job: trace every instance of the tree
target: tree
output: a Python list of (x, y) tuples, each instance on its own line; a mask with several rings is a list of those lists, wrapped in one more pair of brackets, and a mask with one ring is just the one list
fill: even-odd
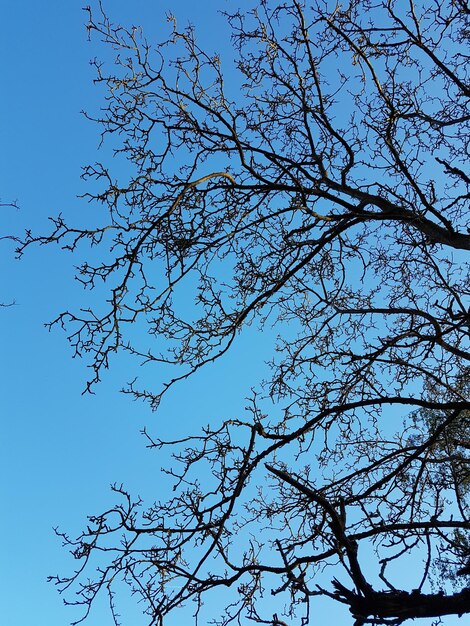
[[(7, 208), (14, 208), (18, 209), (17, 201), (11, 202), (2, 202), (0, 197), (0, 209)], [(18, 238), (11, 235), (4, 235), (0, 237), (0, 241), (7, 240), (11, 240), (17, 243), (21, 243)], [(5, 301), (0, 301), (0, 308), (7, 308), (15, 305), (16, 303), (15, 301), (3, 302)]]
[[(190, 599), (196, 600), (196, 620), (205, 596), (224, 587), (231, 590), (231, 602), (217, 623), (227, 624), (245, 619), (264, 624), (310, 623), (310, 605), (319, 594), (348, 606), (356, 624), (400, 624), (411, 618), (470, 613), (468, 581), (469, 537), (469, 282), (466, 255), (470, 247), (468, 202), (470, 177), (464, 170), (468, 144), (468, 3), (464, 0), (415, 1), (350, 0), (340, 5), (327, 0), (271, 2), (259, 0), (253, 10), (226, 15), (237, 60), (228, 85), (222, 59), (199, 48), (192, 27), (181, 30), (170, 15), (171, 36), (157, 47), (147, 42), (139, 29), (113, 25), (101, 7), (89, 14), (88, 30), (116, 52), (111, 67), (96, 61), (97, 81), (107, 89), (104, 109), (97, 118), (104, 140), (115, 140), (115, 157), (127, 163), (128, 179), (118, 179), (104, 163), (86, 167), (84, 177), (92, 181), (88, 199), (106, 207), (108, 222), (85, 229), (71, 227), (59, 215), (47, 236), (28, 234), (20, 252), (30, 244), (58, 242), (71, 251), (86, 240), (99, 252), (80, 268), (79, 279), (90, 290), (103, 281), (110, 295), (100, 308), (64, 312), (54, 321), (67, 327), (75, 353), (88, 355), (93, 373), (87, 389), (97, 383), (115, 351), (125, 351), (143, 362), (174, 365), (176, 373), (158, 390), (141, 389), (134, 380), (126, 391), (157, 409), (162, 394), (227, 353), (247, 324), (272, 325), (279, 334), (269, 379), (253, 392), (245, 419), (229, 419), (184, 440), (166, 443), (147, 434), (150, 447), (174, 446), (175, 466), (166, 470), (174, 482), (174, 498), (145, 507), (119, 486), (114, 488), (123, 499), (111, 510), (90, 518), (89, 526), (76, 541), (63, 536), (81, 565), (70, 577), (53, 578), (62, 591), (76, 589), (87, 616), (97, 595), (106, 592), (117, 624), (116, 594), (123, 581), (141, 601), (153, 625)], [(411, 561), (422, 568), (415, 589), (400, 588), (400, 568)], [(263, 600), (264, 590), (285, 601), (284, 618)], [(182, 289), (192, 293), (191, 307), (180, 308)], [(211, 467), (211, 481), (200, 484), (202, 467)], [(133, 327), (146, 328), (144, 348)]]

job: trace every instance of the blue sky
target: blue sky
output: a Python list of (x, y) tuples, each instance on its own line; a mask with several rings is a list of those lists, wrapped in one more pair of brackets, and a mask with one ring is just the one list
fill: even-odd
[[(156, 415), (117, 392), (130, 377), (125, 359), (117, 361), (93, 396), (81, 395), (86, 377), (85, 363), (72, 359), (64, 334), (57, 330), (49, 333), (43, 325), (64, 309), (80, 301), (80, 287), (73, 279), (73, 267), (78, 261), (55, 248), (30, 250), (20, 262), (12, 262), (12, 247), (7, 240), (0, 244), (0, 259), (2, 263), (0, 301), (17, 301), (14, 307), (0, 309), (1, 391), (0, 483), (2, 506), (0, 533), (4, 541), (0, 563), (0, 621), (7, 626), (64, 626), (76, 615), (65, 609), (53, 586), (45, 582), (48, 574), (69, 572), (73, 564), (51, 530), (57, 525), (72, 535), (81, 529), (87, 514), (98, 513), (114, 500), (108, 484), (122, 481), (133, 491), (149, 499), (165, 491), (158, 470), (164, 461), (145, 449), (139, 430), (145, 425), (158, 435), (175, 434), (195, 429), (221, 415), (240, 414), (253, 379), (262, 372), (263, 343), (247, 362), (248, 338), (236, 345), (229, 358), (175, 390)], [(19, 208), (0, 207), (0, 232), (46, 231), (48, 215), (91, 217), (93, 208), (77, 198), (84, 188), (79, 178), (81, 166), (97, 158), (98, 129), (81, 115), (79, 111), (99, 106), (99, 93), (92, 85), (93, 72), (88, 60), (100, 52), (87, 40), (81, 0), (50, 0), (43, 4), (32, 0), (2, 3), (0, 10), (2, 81), (0, 136), (0, 197), (3, 203), (16, 200)], [(107, 3), (116, 17), (129, 23), (142, 24), (151, 35), (166, 32), (165, 12), (171, 9), (183, 23), (190, 18), (215, 52), (228, 44), (215, 9), (239, 5), (228, 0), (157, 2), (115, 0)], [(99, 605), (88, 623), (92, 626), (106, 626), (111, 622), (105, 607)], [(140, 623), (129, 608), (130, 623)]]
[[(93, 396), (81, 396), (87, 373), (83, 361), (73, 360), (64, 334), (59, 331), (48, 332), (43, 325), (63, 309), (80, 301), (81, 289), (73, 279), (73, 268), (78, 259), (62, 254), (58, 248), (32, 250), (19, 262), (12, 262), (13, 246), (3, 240), (0, 247), (2, 271), (1, 301), (16, 301), (15, 307), (0, 309), (1, 385), (0, 485), (2, 502), (1, 535), (4, 539), (0, 564), (0, 621), (7, 626), (25, 626), (32, 623), (52, 626), (68, 624), (76, 614), (64, 608), (60, 597), (46, 579), (49, 574), (69, 572), (73, 564), (52, 532), (56, 524), (72, 535), (81, 529), (87, 514), (98, 513), (114, 500), (108, 487), (113, 481), (122, 482), (145, 497), (161, 496), (163, 488), (158, 470), (163, 462), (146, 450), (139, 431), (145, 424), (160, 434), (167, 431), (170, 420), (175, 432), (197, 422), (208, 423), (221, 403), (237, 412), (242, 406), (250, 367), (241, 369), (235, 378), (220, 369), (185, 387), (183, 401), (178, 390), (157, 416), (117, 392), (130, 377), (123, 364), (118, 363)], [(26, 228), (45, 232), (48, 216), (62, 213), (81, 218), (93, 209), (76, 197), (84, 190), (80, 178), (81, 166), (97, 158), (98, 129), (81, 115), (80, 110), (99, 106), (99, 95), (92, 85), (93, 71), (88, 62), (98, 51), (87, 40), (82, 2), (54, 0), (44, 4), (29, 0), (2, 3), (0, 11), (2, 79), (0, 138), (0, 201), (17, 201), (19, 209), (1, 207), (0, 222), (1, 233), (22, 232)], [(165, 31), (168, 5), (142, 1), (131, 3), (113, 2), (113, 11), (127, 21), (146, 24), (156, 33)], [(207, 11), (196, 16), (194, 3), (182, 1), (172, 5), (172, 10), (186, 19), (203, 22), (206, 33), (211, 29), (210, 19), (220, 2), (206, 2)], [(102, 626), (111, 623), (104, 608), (98, 606), (89, 623)], [(216, 393), (199, 393), (204, 384), (215, 385)], [(230, 367), (236, 369), (244, 354), (233, 355)]]

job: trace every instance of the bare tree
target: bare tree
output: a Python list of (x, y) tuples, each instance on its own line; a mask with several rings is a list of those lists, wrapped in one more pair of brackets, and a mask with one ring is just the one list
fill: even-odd
[[(0, 197), (0, 209), (7, 208), (13, 208), (18, 209), (18, 205), (16, 201), (10, 202), (3, 202)], [(4, 241), (6, 240), (13, 241), (16, 243), (21, 243), (17, 237), (10, 235), (4, 235), (0, 237), (0, 241)], [(13, 301), (6, 302), (0, 301), (0, 308), (7, 308), (15, 305), (16, 303), (13, 299)]]
[[(121, 503), (95, 517), (77, 541), (66, 538), (81, 566), (71, 577), (54, 579), (62, 591), (75, 589), (87, 615), (97, 595), (108, 592), (116, 623), (120, 584), (128, 584), (154, 625), (189, 600), (196, 600), (196, 621), (204, 598), (222, 587), (231, 589), (231, 603), (216, 623), (241, 622), (242, 618), (265, 624), (310, 623), (310, 606), (320, 594), (348, 606), (356, 624), (400, 624), (408, 619), (470, 613), (469, 566), (469, 279), (466, 258), (470, 245), (468, 201), (470, 176), (465, 172), (469, 122), (468, 3), (464, 0), (349, 0), (339, 5), (328, 0), (270, 2), (259, 0), (253, 10), (228, 16), (237, 71), (224, 69), (220, 57), (200, 49), (192, 28), (180, 29), (172, 16), (170, 38), (157, 46), (147, 42), (139, 29), (113, 25), (101, 8), (89, 15), (88, 30), (115, 51), (115, 64), (96, 63), (97, 81), (108, 90), (99, 119), (104, 140), (115, 140), (116, 158), (127, 160), (128, 179), (119, 181), (105, 163), (86, 167), (85, 177), (94, 181), (88, 198), (105, 206), (110, 219), (104, 226), (76, 229), (56, 217), (53, 232), (43, 237), (29, 234), (24, 244), (58, 242), (72, 251), (85, 240), (101, 251), (98, 263), (83, 264), (78, 278), (90, 289), (103, 280), (110, 294), (100, 310), (65, 311), (55, 322), (67, 326), (74, 351), (91, 358), (94, 385), (114, 352), (124, 350), (146, 363), (174, 364), (176, 374), (158, 390), (142, 389), (133, 382), (126, 391), (157, 407), (162, 393), (227, 352), (247, 324), (274, 325), (279, 335), (269, 377), (252, 396), (245, 419), (229, 420), (180, 441), (164, 442), (147, 434), (150, 447), (174, 446), (175, 466), (166, 470), (174, 482), (175, 498), (146, 507), (118, 486)], [(414, 589), (402, 589), (400, 568), (411, 562), (421, 571)], [(192, 294), (190, 306), (180, 307), (182, 291)], [(277, 598), (262, 600), (266, 588)], [(148, 332), (135, 334), (136, 324)]]

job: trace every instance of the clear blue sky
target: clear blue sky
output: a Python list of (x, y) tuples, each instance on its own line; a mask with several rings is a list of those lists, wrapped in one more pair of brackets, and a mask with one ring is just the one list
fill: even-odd
[[(255, 373), (262, 371), (261, 360), (244, 359), (249, 340), (239, 342), (228, 359), (175, 391), (156, 416), (116, 391), (134, 375), (120, 359), (93, 396), (81, 396), (86, 376), (85, 363), (72, 359), (63, 332), (48, 332), (43, 325), (59, 312), (80, 302), (80, 286), (72, 280), (75, 259), (55, 248), (30, 250), (21, 262), (12, 262), (12, 246), (4, 241), (0, 243), (1, 277), (0, 301), (17, 301), (15, 306), (0, 310), (1, 390), (0, 488), (1, 493), (0, 535), (3, 539), (0, 561), (0, 622), (6, 626), (65, 626), (75, 615), (62, 606), (62, 601), (45, 577), (50, 574), (71, 572), (72, 563), (51, 530), (56, 524), (72, 535), (82, 528), (87, 514), (98, 513), (114, 500), (107, 487), (113, 482), (122, 482), (145, 498), (161, 497), (164, 490), (158, 471), (164, 460), (145, 450), (139, 431), (145, 424), (158, 435), (169, 433), (187, 432), (218, 417), (240, 414)], [(0, 208), (0, 232), (46, 231), (48, 215), (82, 216), (93, 209), (76, 197), (84, 189), (79, 179), (81, 166), (98, 158), (98, 129), (82, 117), (79, 111), (99, 106), (99, 93), (92, 86), (93, 73), (88, 61), (100, 51), (87, 41), (81, 0), (19, 0), (0, 4), (0, 56), (2, 85), (0, 127), (0, 197), (3, 202), (17, 200), (19, 208)], [(164, 16), (169, 8), (184, 22), (190, 18), (213, 50), (221, 50), (228, 40), (215, 9), (239, 5), (229, 0), (123, 1), (107, 2), (112, 14), (129, 23), (143, 24), (148, 32), (158, 35), (167, 28)], [(88, 623), (92, 626), (107, 626), (110, 621), (104, 607), (98, 606)]]
[[(93, 396), (81, 396), (87, 373), (83, 362), (72, 359), (64, 334), (59, 331), (48, 332), (43, 324), (65, 308), (80, 302), (80, 286), (72, 280), (75, 258), (62, 254), (58, 248), (32, 250), (19, 262), (12, 262), (13, 247), (3, 240), (0, 244), (2, 302), (16, 300), (16, 306), (0, 310), (1, 386), (0, 492), (1, 498), (0, 533), (4, 540), (0, 558), (0, 623), (8, 626), (65, 625), (76, 615), (62, 607), (62, 600), (46, 579), (49, 574), (69, 572), (73, 564), (51, 530), (57, 524), (72, 535), (82, 528), (87, 514), (98, 513), (114, 500), (109, 490), (110, 482), (125, 482), (133, 491), (149, 497), (161, 497), (160, 460), (146, 450), (139, 431), (145, 424), (158, 433), (166, 432), (170, 421), (176, 430), (214, 419), (217, 408), (224, 405), (235, 412), (243, 407), (244, 390), (249, 389), (247, 367), (234, 376), (218, 369), (185, 388), (183, 400), (178, 390), (157, 416), (118, 393), (119, 387), (132, 377), (119, 362)], [(26, 228), (44, 232), (47, 228), (47, 217), (62, 212), (72, 218), (92, 209), (75, 197), (84, 190), (79, 178), (81, 165), (97, 159), (98, 128), (83, 118), (79, 111), (99, 106), (99, 95), (92, 85), (93, 72), (88, 61), (99, 52), (87, 39), (82, 1), (53, 0), (42, 4), (32, 0), (0, 3), (0, 50), (2, 84), (0, 135), (0, 197), (3, 202), (17, 200), (19, 209), (0, 208), (0, 232), (21, 232)], [(144, 23), (157, 34), (167, 29), (165, 14), (171, 3), (139, 2), (113, 2), (113, 12), (132, 23)], [(216, 44), (211, 17), (222, 2), (207, 1), (197, 16), (196, 3), (183, 0), (170, 6), (185, 21), (203, 22), (202, 28)], [(103, 626), (110, 622), (103, 608), (93, 615), (89, 624)], [(205, 385), (215, 385), (218, 393), (197, 392)]]

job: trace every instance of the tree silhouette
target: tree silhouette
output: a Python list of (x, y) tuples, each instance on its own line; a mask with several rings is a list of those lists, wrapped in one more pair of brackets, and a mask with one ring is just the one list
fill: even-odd
[[(469, 537), (469, 282), (466, 255), (470, 247), (468, 200), (470, 177), (464, 170), (468, 147), (468, 4), (464, 0), (424, 2), (384, 0), (350, 0), (339, 5), (328, 0), (270, 2), (259, 0), (253, 10), (227, 15), (237, 71), (226, 70), (220, 58), (199, 47), (192, 27), (181, 30), (172, 16), (169, 40), (157, 45), (148, 43), (139, 29), (113, 25), (103, 10), (89, 11), (88, 29), (115, 52), (115, 64), (96, 63), (97, 82), (107, 89), (104, 108), (97, 118), (104, 140), (115, 140), (117, 158), (127, 162), (128, 179), (116, 179), (112, 163), (87, 166), (84, 176), (92, 181), (88, 199), (107, 208), (107, 224), (80, 230), (55, 217), (52, 232), (42, 237), (29, 233), (23, 245), (58, 242), (72, 251), (85, 240), (97, 248), (94, 259), (80, 268), (79, 278), (89, 289), (104, 281), (110, 296), (99, 310), (65, 311), (53, 322), (67, 326), (74, 351), (89, 357), (93, 373), (87, 388), (97, 383), (112, 354), (121, 349), (145, 363), (175, 365), (175, 375), (155, 391), (132, 383), (126, 391), (158, 408), (161, 395), (228, 351), (247, 324), (274, 327), (278, 336), (269, 379), (255, 389), (244, 419), (230, 419), (179, 441), (165, 442), (146, 434), (150, 447), (173, 446), (175, 466), (166, 470), (174, 484), (174, 498), (145, 507), (119, 486), (114, 488), (122, 498), (114, 509), (90, 518), (89, 526), (76, 541), (63, 536), (81, 565), (70, 577), (53, 578), (62, 591), (76, 589), (87, 616), (96, 596), (108, 593), (116, 623), (120, 584), (128, 584), (154, 625), (189, 600), (196, 600), (196, 620), (205, 596), (229, 587), (231, 601), (216, 623), (251, 621), (264, 624), (309, 623), (316, 595), (348, 605), (355, 624), (400, 624), (408, 619), (470, 613), (468, 581)], [(402, 589), (400, 571), (410, 563), (421, 569), (415, 589)], [(181, 293), (191, 305), (181, 307)]]
[[(13, 208), (18, 209), (18, 205), (16, 201), (10, 202), (2, 202), (0, 197), (0, 209), (7, 208)], [(17, 243), (21, 243), (18, 238), (11, 235), (0, 235), (0, 241), (8, 240), (13, 241)], [(15, 305), (17, 303), (13, 300), (8, 302), (0, 301), (0, 308), (7, 308)]]

